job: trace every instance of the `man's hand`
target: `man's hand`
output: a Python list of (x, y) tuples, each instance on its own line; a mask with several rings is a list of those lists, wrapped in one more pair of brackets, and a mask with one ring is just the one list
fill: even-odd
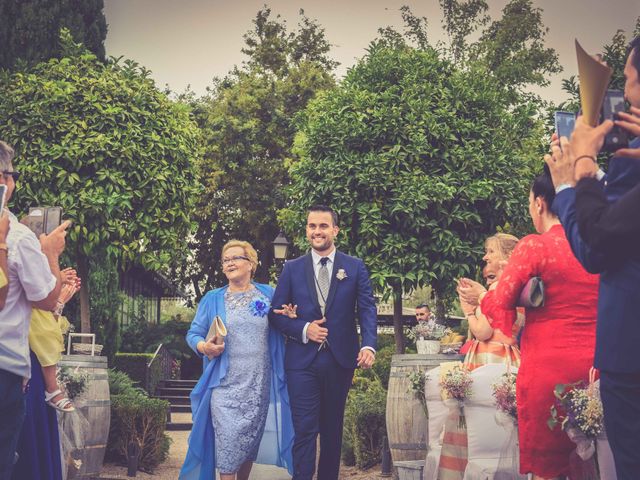
[(614, 124), (610, 119), (595, 127), (588, 125), (584, 120), (583, 116), (579, 116), (576, 121), (575, 127), (570, 140), (571, 148), (574, 161), (581, 156), (586, 155), (595, 158), (601, 149), (603, 145), (605, 137), (610, 131), (613, 128)]
[(361, 349), (358, 355), (357, 360), (358, 367), (365, 369), (370, 369), (375, 361), (375, 355), (369, 348)]
[[(544, 160), (549, 168), (554, 187), (557, 188), (561, 185), (566, 184), (573, 186), (575, 185), (575, 178), (574, 163), (571, 157), (571, 147), (566, 137), (559, 139), (555, 133), (552, 137), (551, 148), (551, 154), (544, 155)], [(562, 148), (560, 148), (560, 140), (562, 143)], [(586, 164), (589, 159), (584, 159)]]
[[(630, 108), (631, 113), (619, 112), (618, 115), (620, 119), (615, 122), (615, 124), (630, 132), (634, 136), (640, 136), (640, 108), (632, 107)], [(627, 148), (623, 149), (620, 149), (615, 152), (616, 157), (617, 156), (638, 159), (640, 159), (640, 148), (633, 149)]]
[(312, 341), (319, 343), (321, 343), (325, 341), (328, 335), (328, 329), (320, 325), (324, 324), (326, 321), (325, 317), (321, 319), (315, 320), (308, 325), (306, 332), (307, 338)]
[(287, 304), (283, 304), (281, 309), (274, 309), (273, 312), (277, 314), (287, 316), (292, 319), (298, 318), (297, 317), (297, 305)]
[(66, 229), (70, 226), (71, 223), (68, 219), (55, 229), (48, 235), (42, 234), (40, 236), (40, 242), (43, 253), (48, 257), (51, 257), (57, 259), (64, 250), (65, 246)]
[(203, 341), (199, 343), (200, 350), (202, 354), (207, 356), (210, 359), (220, 356), (223, 352), (225, 348), (224, 342), (219, 345), (215, 343), (219, 337), (215, 336), (207, 341)]

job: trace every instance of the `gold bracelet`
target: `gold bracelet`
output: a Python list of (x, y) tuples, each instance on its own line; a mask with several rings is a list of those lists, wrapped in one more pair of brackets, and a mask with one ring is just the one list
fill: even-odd
[(3, 250), (7, 252), (8, 254), (8, 245), (5, 243), (0, 243), (0, 250)]

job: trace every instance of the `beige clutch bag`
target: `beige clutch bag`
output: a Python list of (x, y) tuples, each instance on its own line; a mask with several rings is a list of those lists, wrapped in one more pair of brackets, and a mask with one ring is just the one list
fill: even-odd
[(221, 318), (217, 314), (212, 322), (206, 337), (205, 336), (205, 341), (209, 341), (213, 337), (217, 336), (216, 344), (220, 345), (220, 344), (224, 343), (224, 338), (227, 334), (227, 330)]

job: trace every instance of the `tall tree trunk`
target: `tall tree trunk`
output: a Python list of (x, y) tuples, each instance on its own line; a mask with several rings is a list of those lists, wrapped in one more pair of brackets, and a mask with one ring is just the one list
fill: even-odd
[(82, 280), (82, 285), (79, 293), (81, 326), (81, 333), (91, 333), (90, 313), (89, 290), (88, 292), (89, 284), (89, 274), (88, 261), (87, 257), (78, 250), (77, 257), (77, 269), (78, 275)]
[(396, 348), (396, 353), (401, 354), (405, 353), (405, 343), (403, 327), (402, 308), (402, 290), (400, 285), (393, 285), (393, 316), (394, 332)]

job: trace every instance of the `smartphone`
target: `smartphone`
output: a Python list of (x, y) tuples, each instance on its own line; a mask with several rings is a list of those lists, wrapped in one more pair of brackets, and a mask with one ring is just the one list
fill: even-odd
[(5, 207), (6, 199), (7, 186), (5, 184), (1, 184), (0, 187), (0, 215), (1, 215), (4, 208)]
[(575, 126), (576, 117), (574, 113), (570, 112), (562, 111), (556, 111), (554, 117), (555, 115), (555, 130), (557, 134), (559, 139), (562, 137), (570, 138)]
[(48, 207), (45, 212), (44, 233), (48, 235), (56, 228), (61, 224), (62, 220), (62, 207)]
[[(624, 93), (620, 90), (607, 90), (605, 96), (602, 107), (601, 116), (601, 121), (618, 119), (617, 113), (625, 111), (626, 105), (624, 97)], [(603, 150), (611, 152), (621, 148), (627, 148), (629, 139), (626, 131), (616, 125), (612, 129), (605, 137)]]
[(33, 207), (29, 209), (29, 214), (24, 221), (25, 225), (34, 232), (37, 238), (44, 232), (45, 214), (45, 208), (41, 207)]

